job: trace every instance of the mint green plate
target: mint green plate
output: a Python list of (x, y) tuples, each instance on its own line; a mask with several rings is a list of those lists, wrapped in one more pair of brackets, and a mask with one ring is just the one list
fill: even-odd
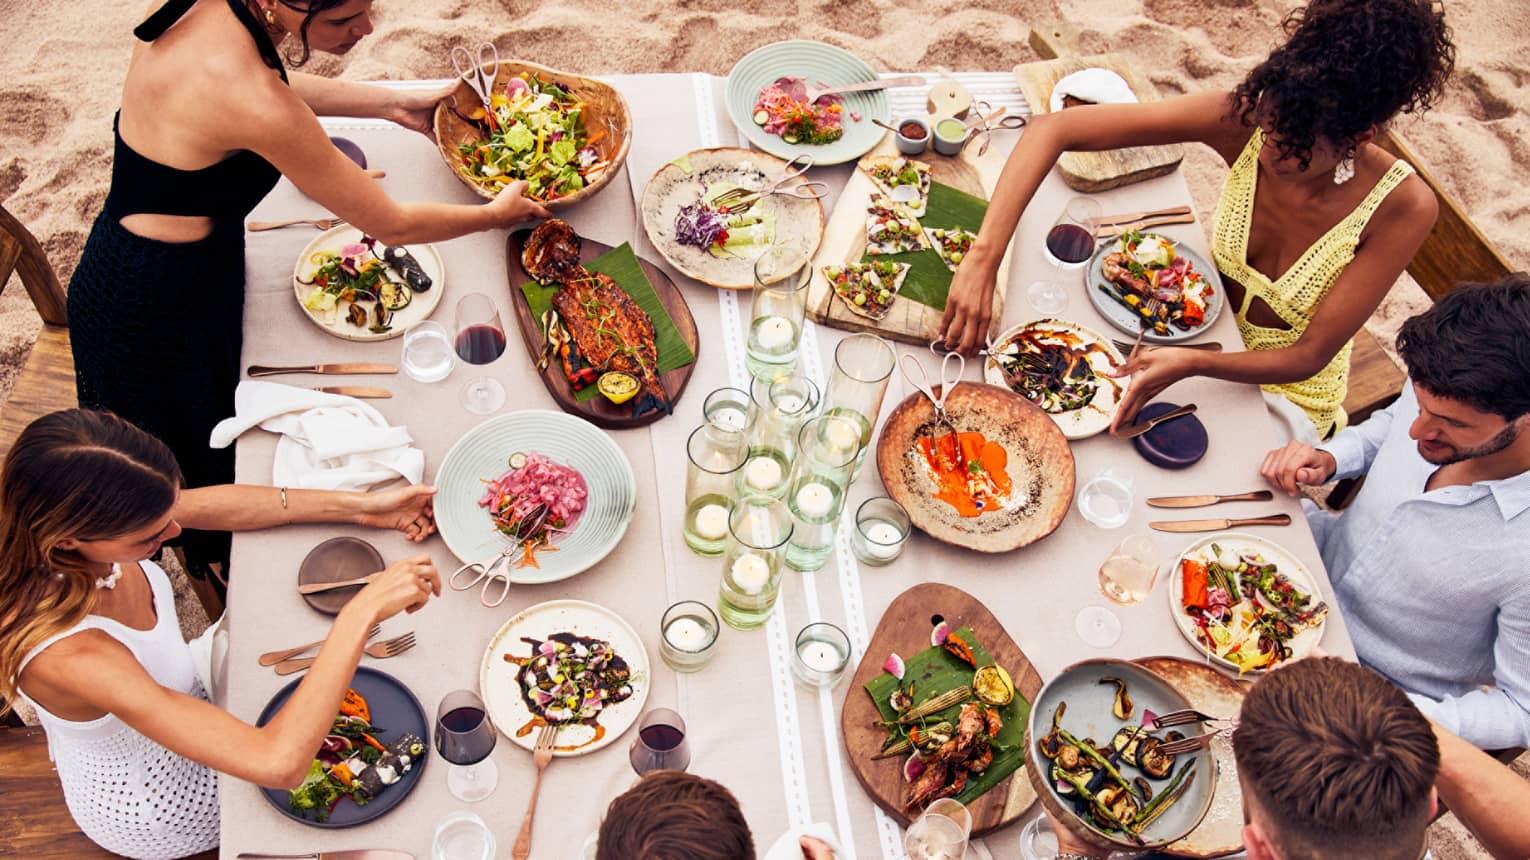
[(553, 541), (556, 552), (539, 551), (535, 556), (539, 567), (512, 568), (511, 581), (518, 584), (548, 583), (572, 577), (601, 561), (622, 540), (634, 512), (636, 497), (634, 472), (623, 452), (607, 434), (585, 420), (558, 411), (526, 410), (493, 417), (464, 434), (451, 448), (434, 476), (438, 492), (434, 501), (436, 524), (448, 547), (463, 563), (492, 560), (511, 540), (495, 528), (486, 509), (477, 505), (484, 492), (484, 481), (497, 479), (509, 471), (508, 460), (512, 453), (540, 453), (559, 464), (579, 471), (588, 488), (587, 507), (571, 532)]
[[(843, 134), (839, 140), (827, 145), (788, 144), (778, 136), (769, 134), (752, 121), (753, 108), (761, 90), (781, 76), (804, 77), (810, 85), (821, 83), (832, 86), (875, 80), (879, 76), (870, 66), (850, 52), (825, 43), (806, 40), (792, 40), (765, 45), (751, 52), (738, 61), (728, 75), (725, 96), (729, 115), (752, 145), (773, 155), (789, 160), (804, 153), (811, 154), (815, 165), (832, 165), (857, 159), (875, 147), (886, 131), (872, 123), (873, 118), (889, 122), (890, 110), (886, 90), (845, 94), (844, 99)], [(859, 115), (859, 120), (852, 119), (851, 113)]]

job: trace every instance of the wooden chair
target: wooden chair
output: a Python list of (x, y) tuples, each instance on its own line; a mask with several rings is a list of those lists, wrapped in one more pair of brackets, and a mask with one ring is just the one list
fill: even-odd
[(65, 292), (36, 238), (9, 212), (0, 206), (0, 289), (4, 288), (13, 272), (17, 274), (43, 321), (43, 327), (8, 399), (0, 410), (0, 463), (20, 433), (33, 420), (47, 413), (76, 406), (75, 379), (66, 314)]

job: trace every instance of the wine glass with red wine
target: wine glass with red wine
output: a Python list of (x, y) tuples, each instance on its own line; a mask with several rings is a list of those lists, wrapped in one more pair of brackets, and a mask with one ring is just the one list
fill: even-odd
[[(484, 365), (493, 362), (502, 355), (506, 347), (506, 338), (497, 307), (489, 297), (480, 293), (471, 293), (459, 300), (456, 311), (456, 332), (455, 347), (458, 357), (469, 364)], [(506, 390), (498, 380), (486, 375), (472, 379), (463, 390), (461, 402), (467, 410), (476, 414), (491, 414), (502, 408), (506, 400)]]
[(474, 802), (488, 797), (497, 786), (498, 768), (489, 757), (497, 742), (497, 731), (488, 717), (484, 703), (476, 693), (470, 690), (457, 690), (444, 697), (439, 705), (435, 736), (435, 744), (438, 754), (452, 765), (448, 772), (448, 788), (453, 796), (464, 802)]
[(1087, 264), (1095, 252), (1097, 231), (1102, 215), (1101, 206), (1096, 199), (1085, 197), (1074, 197), (1066, 205), (1048, 232), (1043, 246), (1044, 254), (1057, 270), (1056, 276), (1037, 280), (1027, 287), (1026, 295), (1034, 309), (1045, 316), (1056, 316), (1067, 307), (1068, 295), (1063, 286), (1062, 271), (1077, 269)]
[(629, 759), (635, 771), (640, 775), (656, 770), (686, 770), (691, 759), (685, 736), (685, 724), (679, 714), (668, 708), (655, 708), (644, 714), (639, 724), (638, 734), (630, 748)]

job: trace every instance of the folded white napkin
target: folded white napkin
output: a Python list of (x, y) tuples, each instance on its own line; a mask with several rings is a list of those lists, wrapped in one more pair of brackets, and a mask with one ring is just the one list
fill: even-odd
[(406, 428), (390, 426), (379, 411), (358, 399), (264, 381), (241, 381), (236, 390), (235, 415), (214, 426), (209, 444), (214, 448), (224, 448), (245, 431), (257, 426), (282, 435), (277, 444), (273, 469), (273, 485), (307, 489), (364, 490), (402, 477), (414, 484), (423, 477), (424, 453), (414, 446)]
[(834, 853), (836, 860), (852, 860), (853, 855), (845, 852), (838, 842), (831, 826), (826, 823), (816, 822), (804, 828), (791, 830), (782, 834), (763, 856), (763, 860), (801, 860), (803, 854), (800, 845), (800, 836), (811, 836), (823, 840)]

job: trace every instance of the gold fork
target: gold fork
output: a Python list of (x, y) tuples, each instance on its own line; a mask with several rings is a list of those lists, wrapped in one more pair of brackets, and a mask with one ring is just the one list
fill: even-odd
[[(374, 644), (366, 648), (363, 653), (368, 656), (379, 659), (391, 658), (411, 649), (416, 643), (414, 633), (410, 632), (400, 636)], [(278, 663), (275, 670), (278, 675), (287, 675), (309, 668), (317, 658), (300, 658), (288, 660)]]
[[(307, 644), (289, 649), (269, 652), (259, 656), (259, 666), (271, 666), (294, 657), (304, 652), (323, 644), (325, 640), (321, 639)], [(367, 640), (374, 638), (380, 631), (380, 624), (374, 624), (368, 633)]]
[(297, 225), (310, 225), (320, 230), (327, 230), (345, 223), (345, 220), (337, 217), (330, 217), (317, 219), (296, 219), (281, 221), (252, 221), (247, 223), (246, 227), (249, 232), (258, 232), (282, 228)]
[(527, 860), (530, 854), (533, 817), (535, 813), (540, 782), (543, 772), (553, 758), (554, 745), (558, 726), (550, 724), (544, 726), (538, 735), (533, 749), (535, 766), (537, 770), (523, 824), (512, 850), (513, 860)]

